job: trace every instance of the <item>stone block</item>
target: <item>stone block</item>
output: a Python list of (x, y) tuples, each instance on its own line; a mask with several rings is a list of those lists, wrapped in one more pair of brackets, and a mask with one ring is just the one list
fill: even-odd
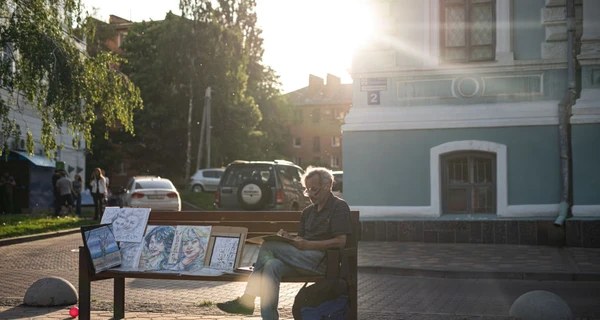
[(386, 241), (398, 241), (398, 222), (396, 221), (387, 221), (386, 224)]
[(516, 245), (519, 244), (519, 226), (518, 221), (507, 221), (507, 239), (506, 243), (508, 244), (512, 244)]
[(377, 221), (376, 223), (375, 240), (378, 241), (386, 241), (386, 225), (387, 221)]
[(77, 289), (68, 281), (59, 277), (49, 277), (38, 280), (31, 285), (26, 292), (24, 299), (24, 304), (31, 306), (42, 306), (46, 307), (51, 306), (56, 306), (73, 305), (77, 303), (78, 299)]
[(535, 221), (519, 221), (519, 244), (524, 245), (536, 245), (537, 241), (536, 236), (537, 238), (536, 229), (536, 225)]
[(497, 244), (506, 244), (507, 242), (507, 225), (506, 221), (495, 221), (493, 222), (494, 228), (494, 243)]
[(582, 246), (588, 248), (600, 248), (600, 220), (584, 220), (580, 223), (582, 223), (582, 235), (583, 241)]
[(482, 243), (482, 223), (479, 221), (471, 221), (469, 222), (468, 222), (470, 233), (470, 243)]
[(442, 231), (438, 231), (438, 242), (441, 243), (455, 243), (455, 231), (447, 230), (440, 230)]
[(581, 220), (568, 219), (566, 222), (566, 245), (573, 247), (583, 247)]
[(470, 241), (470, 231), (468, 230), (457, 230), (455, 234), (455, 242), (458, 243), (469, 243)]
[(416, 242), (424, 242), (424, 232), (423, 221), (414, 221), (412, 222), (413, 226), (413, 241)]
[(438, 232), (436, 231), (423, 231), (423, 242), (428, 243), (438, 243)]
[(366, 241), (375, 241), (376, 228), (376, 224), (375, 221), (363, 221), (362, 223), (362, 227), (361, 240)]
[(551, 292), (539, 290), (535, 290), (522, 295), (514, 301), (509, 311), (509, 316), (519, 319), (536, 320), (573, 320), (573, 315), (569, 307), (563, 299), (557, 295)]
[(414, 225), (413, 221), (400, 221), (397, 223), (398, 235), (398, 241), (406, 242), (410, 242), (413, 241), (414, 229)]
[(553, 222), (547, 221), (536, 221), (537, 242), (535, 243), (538, 245), (548, 245), (549, 240), (548, 239), (548, 233), (550, 225)]
[(552, 224), (548, 229), (548, 245), (553, 246), (565, 246), (566, 242), (566, 227), (565, 225), (561, 226), (557, 226), (552, 223)]
[(487, 244), (493, 244), (494, 242), (494, 221), (483, 221), (482, 224), (482, 243)]

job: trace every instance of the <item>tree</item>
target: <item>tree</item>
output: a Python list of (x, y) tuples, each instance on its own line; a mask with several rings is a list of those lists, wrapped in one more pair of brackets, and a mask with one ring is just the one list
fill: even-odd
[[(27, 107), (22, 96), (39, 116), (42, 122), (41, 141), (48, 157), (54, 158), (54, 151), (58, 146), (55, 137), (65, 130), (76, 137), (76, 144), (80, 133), (89, 145), (92, 137), (91, 126), (98, 118), (102, 118), (106, 125), (104, 133), (108, 132), (106, 128), (115, 126), (118, 122), (126, 131), (133, 133), (133, 111), (143, 107), (139, 89), (125, 76), (114, 67), (123, 61), (119, 58), (104, 51), (91, 58), (83, 51), (83, 44), (77, 37), (93, 37), (94, 30), (91, 18), (82, 16), (80, 0), (0, 0), (0, 44), (4, 49), (3, 58), (0, 62), (0, 78), (3, 88), (7, 94), (0, 97), (0, 110), (1, 132), (5, 137), (20, 135), (21, 129), (16, 123), (14, 115), (22, 114)], [(27, 129), (27, 151), (33, 154), (34, 144), (32, 133)]]

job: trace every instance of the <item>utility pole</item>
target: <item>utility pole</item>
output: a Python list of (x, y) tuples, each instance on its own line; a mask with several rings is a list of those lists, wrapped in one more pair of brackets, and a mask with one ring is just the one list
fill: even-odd
[(201, 161), (203, 153), (204, 142), (205, 136), (205, 131), (207, 134), (207, 150), (208, 148), (207, 156), (206, 167), (210, 167), (210, 117), (211, 95), (211, 88), (210, 86), (206, 89), (205, 96), (205, 102), (204, 106), (202, 119), (201, 124), (201, 132), (198, 151), (197, 162), (197, 170), (199, 170), (201, 166)]

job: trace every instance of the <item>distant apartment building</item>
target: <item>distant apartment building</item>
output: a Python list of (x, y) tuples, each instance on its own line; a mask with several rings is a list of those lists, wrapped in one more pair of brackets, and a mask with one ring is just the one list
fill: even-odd
[(120, 17), (113, 15), (109, 15), (109, 24), (114, 30), (115, 35), (107, 40), (105, 44), (111, 51), (117, 54), (122, 53), (120, 48), (124, 41), (124, 40), (127, 35), (129, 29), (133, 23), (130, 21)]
[(339, 77), (328, 74), (325, 83), (324, 79), (313, 75), (309, 75), (309, 86), (286, 94), (293, 105), (292, 114), (289, 125), (289, 132), (292, 139), (289, 143), (288, 154), (294, 163), (303, 167), (310, 165), (323, 165), (335, 170), (342, 170), (343, 166), (342, 155), (342, 135), (341, 126), (346, 115), (352, 106), (352, 84), (342, 84)]

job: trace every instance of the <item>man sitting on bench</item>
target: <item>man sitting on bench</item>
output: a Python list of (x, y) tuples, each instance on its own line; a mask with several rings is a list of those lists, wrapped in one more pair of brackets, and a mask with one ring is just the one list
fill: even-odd
[(257, 296), (261, 296), (261, 315), (263, 319), (278, 319), (279, 315), (277, 309), (281, 276), (298, 276), (325, 275), (326, 265), (324, 261), (326, 250), (332, 248), (344, 248), (346, 241), (346, 235), (351, 234), (350, 212), (349, 207), (345, 201), (334, 196), (331, 191), (333, 182), (333, 175), (331, 171), (325, 168), (317, 167), (309, 167), (302, 179), (306, 194), (310, 199), (312, 204), (302, 211), (298, 234), (293, 243), (288, 243), (276, 241), (265, 241), (261, 246), (253, 271), (249, 276), (244, 295), (234, 300), (223, 303), (217, 303), (217, 307), (225, 312), (238, 314), (251, 315), (254, 311), (254, 301)]

